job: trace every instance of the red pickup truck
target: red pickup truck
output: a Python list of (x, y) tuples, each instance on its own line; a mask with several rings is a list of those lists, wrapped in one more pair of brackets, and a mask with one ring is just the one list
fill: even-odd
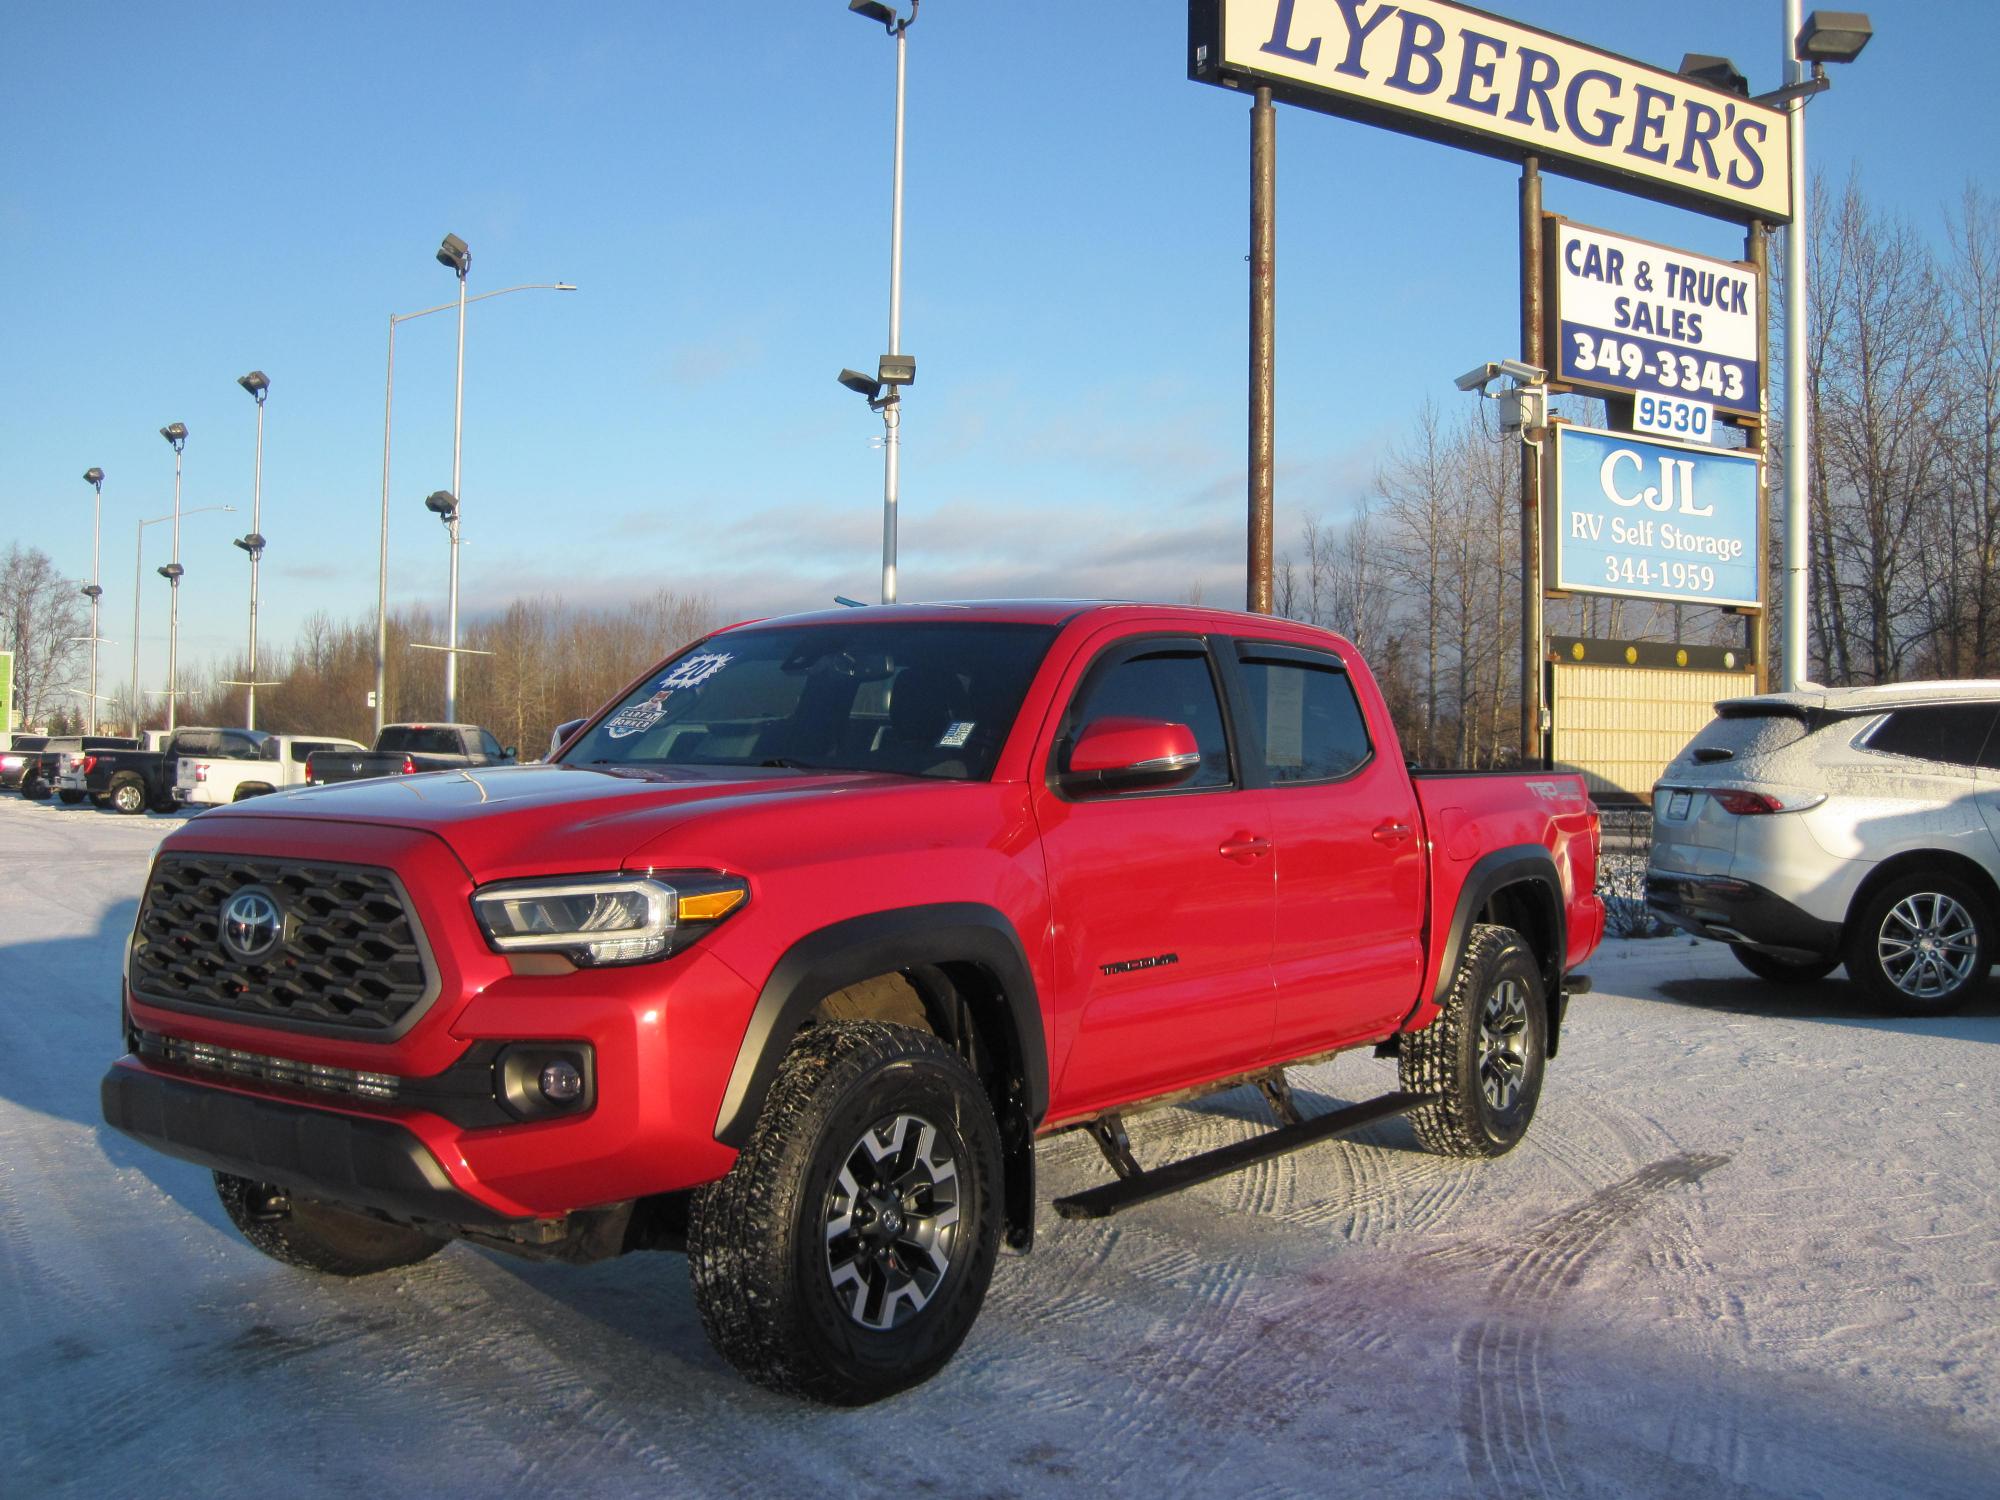
[[(1033, 1239), (1035, 1140), (1059, 1129), (1089, 1130), (1113, 1176), (1053, 1205), (1064, 1217), (1099, 1216), (1372, 1121), (1407, 1113), (1422, 1144), (1447, 1155), (1497, 1156), (1528, 1129), (1581, 963), (1602, 937), (1597, 816), (1577, 776), (1410, 773), (1372, 675), (1346, 640), (1284, 620), (1192, 608), (1040, 602), (845, 610), (730, 627), (661, 663), (574, 733), (550, 762), (283, 792), (204, 814), (161, 844), (128, 951), (122, 1056), (101, 1086), (106, 1121), (162, 1151), (213, 1168), (226, 1212), (258, 1249), (293, 1265), (349, 1276), (415, 1263), (455, 1238), (576, 1262), (647, 1248), (685, 1250), (704, 1327), (723, 1354), (754, 1380), (836, 1404), (864, 1403), (926, 1379), (947, 1361), (975, 1320), (1001, 1243), (1025, 1250)], [(1181, 1162), (1141, 1166), (1123, 1123), (1138, 1108), (1248, 1083), (1263, 1088), (1273, 1130)], [(1399, 1090), (1304, 1118), (1283, 1069), (1363, 1045), (1400, 1058)]]

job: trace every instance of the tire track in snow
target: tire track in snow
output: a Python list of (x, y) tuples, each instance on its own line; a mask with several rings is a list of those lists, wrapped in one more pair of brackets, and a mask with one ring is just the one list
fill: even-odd
[(1501, 1249), (1466, 1244), (1430, 1253), (1429, 1260), (1448, 1265), (1483, 1263), (1493, 1266), (1486, 1300), (1492, 1311), (1461, 1330), (1455, 1342), (1461, 1444), (1467, 1474), (1475, 1494), (1512, 1497), (1562, 1494), (1569, 1491), (1549, 1428), (1542, 1379), (1550, 1312), (1561, 1294), (1577, 1286), (1594, 1260), (1622, 1232), (1638, 1223), (1667, 1189), (1694, 1184), (1732, 1159), (1728, 1155), (1683, 1152), (1656, 1161), (1530, 1229), (1523, 1244)]

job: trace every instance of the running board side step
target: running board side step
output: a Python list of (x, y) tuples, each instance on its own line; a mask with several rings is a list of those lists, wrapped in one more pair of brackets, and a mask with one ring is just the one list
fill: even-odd
[(1436, 1100), (1436, 1095), (1397, 1091), (1294, 1124), (1286, 1124), (1261, 1135), (1176, 1161), (1153, 1170), (1143, 1170), (1054, 1201), (1055, 1212), (1064, 1219), (1098, 1219), (1321, 1141), (1399, 1115)]

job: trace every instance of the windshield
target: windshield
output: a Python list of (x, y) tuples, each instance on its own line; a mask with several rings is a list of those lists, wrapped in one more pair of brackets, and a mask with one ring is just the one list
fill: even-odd
[(1027, 687), (1057, 631), (1052, 626), (985, 622), (888, 622), (745, 629), (728, 633), (691, 648), (645, 681), (560, 758), (568, 765), (747, 766), (874, 771), (964, 780), (988, 778)]

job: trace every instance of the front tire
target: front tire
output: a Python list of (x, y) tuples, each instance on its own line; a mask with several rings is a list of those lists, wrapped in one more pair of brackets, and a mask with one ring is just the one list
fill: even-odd
[(987, 1096), (965, 1062), (935, 1038), (912, 1028), (864, 1021), (822, 1024), (803, 1033), (787, 1055), (749, 1141), (726, 1177), (697, 1191), (691, 1209), (687, 1255), (697, 1304), (710, 1342), (742, 1375), (772, 1389), (842, 1406), (860, 1406), (916, 1385), (937, 1372), (963, 1342), (984, 1300), (1000, 1240), (1001, 1163), (997, 1128)]
[(283, 1264), (337, 1276), (357, 1277), (417, 1264), (440, 1252), (449, 1241), (348, 1209), (289, 1194), (286, 1190), (217, 1171), (214, 1176), (219, 1199), (229, 1219), (253, 1247)]
[(131, 772), (122, 772), (113, 778), (109, 791), (111, 805), (120, 814), (137, 815), (147, 811), (147, 792), (144, 781), (138, 774)]
[(1795, 985), (1813, 982), (1825, 977), (1842, 962), (1838, 955), (1818, 959), (1790, 960), (1759, 950), (1732, 944), (1731, 951), (1740, 964), (1753, 975), (1774, 983)]
[(1401, 1037), (1400, 1082), (1405, 1091), (1436, 1096), (1435, 1101), (1411, 1111), (1409, 1117), (1422, 1146), (1439, 1155), (1494, 1158), (1510, 1150), (1524, 1135), (1537, 1107), (1546, 1062), (1548, 1015), (1539, 965), (1524, 938), (1510, 927), (1474, 925), (1441, 1012), (1426, 1028)]
[(1851, 920), (1846, 957), (1848, 973), (1872, 1000), (1910, 1016), (1944, 1015), (1961, 1007), (1975, 994), (1992, 964), (1993, 942), (1985, 900), (1969, 884), (1949, 874), (1921, 872), (1893, 879), (1876, 892)]

